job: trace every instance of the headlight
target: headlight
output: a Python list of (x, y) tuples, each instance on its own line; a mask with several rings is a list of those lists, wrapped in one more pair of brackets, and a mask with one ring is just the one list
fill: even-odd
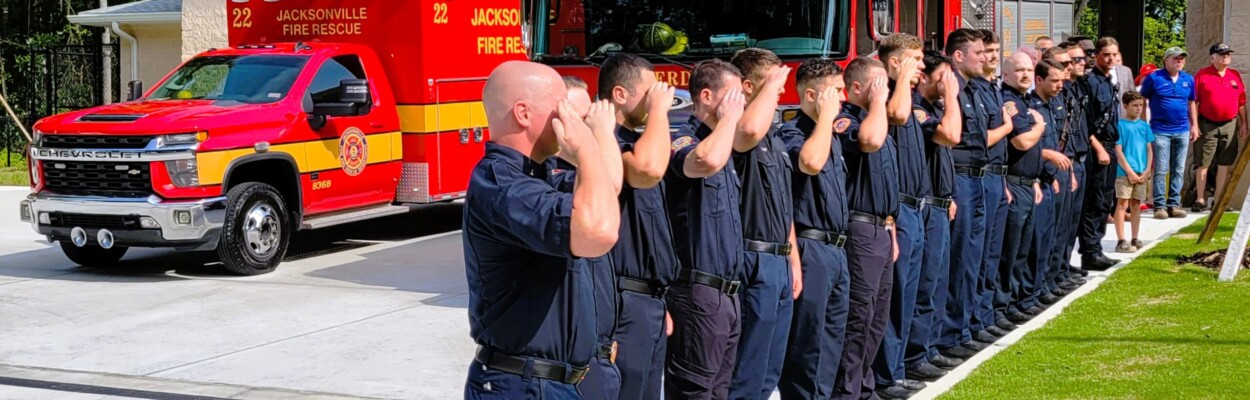
[(207, 139), (207, 132), (197, 132), (193, 133), (176, 134), (160, 136), (158, 140), (158, 147), (189, 145), (195, 145)]
[(32, 130), (32, 144), (31, 142), (32, 147), (41, 147), (41, 140), (44, 133), (38, 130)]
[(176, 187), (185, 188), (199, 186), (198, 177), (198, 169), (195, 159), (166, 161), (166, 166), (171, 180)]

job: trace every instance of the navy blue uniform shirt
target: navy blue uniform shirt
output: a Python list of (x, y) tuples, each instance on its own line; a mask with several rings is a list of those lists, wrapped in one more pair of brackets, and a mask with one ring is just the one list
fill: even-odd
[[(622, 211), (621, 220), (621, 228), (618, 241), (611, 253), (617, 275), (651, 282), (660, 286), (667, 286), (675, 279), (680, 267), (674, 247), (672, 230), (665, 201), (665, 183), (662, 181), (654, 187), (645, 189), (632, 188), (626, 181), (621, 190), (620, 203)], [(622, 152), (633, 152), (635, 144), (640, 137), (639, 132), (618, 125), (617, 137)]]
[(978, 168), (983, 167), (988, 162), (988, 154), (987, 141), (989, 121), (988, 115), (985, 111), (985, 103), (974, 86), (960, 74), (956, 74), (959, 84), (960, 92), (958, 98), (960, 103), (963, 121), (960, 143), (952, 147), (952, 155), (955, 165)]
[(932, 196), (940, 198), (952, 198), (955, 183), (954, 161), (951, 154), (951, 148), (934, 142), (933, 137), (944, 116), (945, 111), (943, 106), (930, 102), (916, 91), (913, 98), (913, 104), (920, 106), (914, 112), (923, 132), (925, 140), (925, 146), (928, 163), (928, 175), (930, 180)]
[[(1105, 147), (1113, 146), (1119, 140), (1118, 123), (1120, 116), (1120, 102), (1116, 95), (1117, 91), (1116, 86), (1111, 83), (1109, 75), (1105, 74), (1099, 68), (1094, 68), (1088, 75), (1085, 84), (1089, 98), (1089, 102), (1087, 108), (1088, 132), (1103, 143)], [(1113, 148), (1107, 148), (1108, 153), (1113, 152)]]
[(489, 141), (485, 146), (485, 155), (473, 169), (463, 214), (463, 242), (469, 297), (470, 334), (476, 343), (510, 354), (532, 356), (579, 365), (588, 365), (596, 344), (594, 302), (592, 272), (570, 261), (571, 218), (573, 195), (557, 191), (547, 180), (547, 167), (510, 148)]
[[(617, 311), (617, 281), (612, 262), (611, 253), (603, 256), (592, 258), (573, 258), (569, 260), (571, 268), (578, 268), (589, 271), (592, 275), (596, 330), (600, 343), (607, 343), (615, 332)], [(555, 157), (551, 157), (544, 164), (548, 170), (548, 182), (559, 191), (563, 193), (574, 193), (576, 185), (576, 167), (565, 160)]]
[[(798, 168), (794, 168), (793, 177), (793, 194), (795, 211), (794, 222), (797, 230), (815, 229), (839, 233), (846, 233), (849, 215), (846, 200), (846, 168), (840, 139), (831, 137), (831, 155), (816, 176), (805, 174)], [(781, 130), (782, 137), (793, 163), (799, 163), (802, 147), (815, 129), (816, 121), (800, 111), (798, 117), (786, 124), (792, 129)]]
[(772, 127), (762, 140), (752, 149), (743, 153), (734, 151), (732, 156), (734, 167), (742, 183), (740, 211), (743, 222), (743, 235), (745, 239), (780, 244), (789, 243), (789, 236), (793, 215), (793, 206), (790, 192), (792, 166), (785, 150), (785, 144), (779, 137), (782, 129), (795, 129), (787, 125), (777, 125)]
[(1086, 78), (1082, 77), (1077, 80), (1066, 82), (1064, 92), (1066, 96), (1066, 107), (1068, 119), (1066, 125), (1068, 129), (1067, 134), (1062, 136), (1067, 139), (1061, 145), (1065, 153), (1072, 157), (1088, 154), (1090, 150), (1088, 139), (1088, 124), (1086, 116), (1089, 99), (1084, 82)]
[[(977, 87), (977, 92), (982, 98), (982, 109), (988, 122), (987, 129), (988, 136), (988, 130), (999, 128), (1005, 124), (1005, 118), (1014, 118), (1014, 116), (1003, 115), (1004, 100), (997, 86), (983, 78), (974, 78), (971, 83)], [(988, 164), (995, 165), (1007, 165), (1007, 139), (1005, 138), (987, 149)], [(1023, 111), (1017, 110), (1016, 116)]]
[(700, 140), (707, 137), (713, 130), (693, 117), (672, 137), (673, 155), (666, 178), (666, 195), (673, 231), (675, 246), (681, 266), (733, 280), (739, 276), (743, 265), (743, 236), (741, 219), (739, 214), (740, 192), (740, 182), (732, 165), (727, 165), (716, 173), (705, 178), (691, 178), (686, 175), (684, 169), (685, 160), (696, 147)]
[(1004, 86), (1001, 90), (1004, 103), (1009, 108), (1013, 107), (1018, 111), (1012, 119), (1013, 125), (1013, 131), (1000, 142), (1008, 147), (1008, 174), (1014, 176), (1033, 179), (1038, 177), (1041, 172), (1041, 148), (1040, 144), (1035, 145), (1027, 150), (1019, 150), (1009, 142), (1015, 138), (1033, 129), (1035, 125), (1032, 115), (1028, 113), (1031, 104), (1026, 99), (1027, 95), (1009, 86)]
[[(1030, 108), (1038, 111), (1042, 116), (1043, 120), (1047, 125), (1038, 146), (1045, 150), (1058, 151), (1059, 140), (1060, 139), (1058, 122), (1062, 120), (1056, 116), (1061, 116), (1062, 110), (1062, 103), (1057, 97), (1053, 97), (1049, 100), (1044, 100), (1035, 91), (1025, 98), (1030, 104)], [(1042, 170), (1039, 176), (1043, 182), (1048, 182), (1054, 179), (1059, 172), (1058, 166), (1042, 160)]]
[[(897, 150), (900, 193), (921, 199), (931, 194), (930, 180), (926, 174), (927, 166), (925, 154), (925, 136), (914, 111), (920, 109), (920, 105), (913, 100), (912, 109), (904, 125), (890, 125), (890, 135), (898, 146)], [(895, 83), (892, 79), (889, 83), (892, 97), (895, 86)], [(913, 89), (912, 93), (914, 99), (917, 92)]]
[(884, 143), (878, 151), (870, 153), (863, 152), (860, 148), (859, 134), (861, 121), (868, 116), (868, 111), (848, 102), (844, 103), (842, 112), (834, 122), (834, 132), (840, 141), (847, 166), (847, 184), (848, 206), (850, 210), (882, 217), (897, 215), (899, 187), (897, 149), (893, 138), (887, 135)]

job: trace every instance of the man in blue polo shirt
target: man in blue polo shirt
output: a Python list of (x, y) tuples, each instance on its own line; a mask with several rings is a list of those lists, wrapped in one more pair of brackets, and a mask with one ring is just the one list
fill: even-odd
[(1180, 193), (1184, 179), (1184, 169), (1191, 130), (1197, 129), (1197, 109), (1195, 83), (1194, 77), (1183, 71), (1188, 53), (1177, 47), (1171, 47), (1164, 52), (1165, 69), (1156, 70), (1143, 79), (1140, 92), (1147, 99), (1150, 111), (1150, 125), (1155, 134), (1154, 147), (1155, 155), (1153, 201), (1155, 219), (1179, 218), (1187, 215), (1180, 205)]

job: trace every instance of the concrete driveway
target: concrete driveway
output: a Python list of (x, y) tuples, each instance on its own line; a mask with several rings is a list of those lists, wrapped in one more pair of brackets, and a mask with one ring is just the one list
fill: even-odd
[[(448, 399), (462, 396), (463, 379), (475, 344), (468, 338), (466, 289), (459, 231), (461, 208), (457, 203), (422, 207), (404, 215), (296, 235), (286, 261), (274, 273), (256, 277), (224, 276), (211, 253), (135, 249), (114, 269), (79, 268), (17, 218), (17, 204), (27, 191), (0, 187), (0, 399), (204, 398), (318, 398)], [(45, 390), (53, 386), (71, 391)]]

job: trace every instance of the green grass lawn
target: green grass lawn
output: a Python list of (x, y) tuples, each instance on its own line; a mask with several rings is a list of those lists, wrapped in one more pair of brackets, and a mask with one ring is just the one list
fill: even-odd
[(0, 150), (0, 186), (29, 186), (29, 171), (27, 167), (26, 159), (21, 154), (13, 154), (11, 167), (6, 167), (6, 153)]
[(944, 396), (942, 400), (1021, 399), (1229, 399), (1250, 398), (1250, 272), (1242, 270), (1235, 282), (1217, 283), (1218, 272), (1190, 264), (1178, 266), (1174, 260), (1197, 252), (1227, 248), (1238, 214), (1226, 214), (1213, 242), (1202, 246), (1193, 244), (1206, 219), (1181, 231), (1120, 270), (1095, 291), (1074, 302), (1046, 326), (1027, 335), (1024, 339), (994, 356)]

